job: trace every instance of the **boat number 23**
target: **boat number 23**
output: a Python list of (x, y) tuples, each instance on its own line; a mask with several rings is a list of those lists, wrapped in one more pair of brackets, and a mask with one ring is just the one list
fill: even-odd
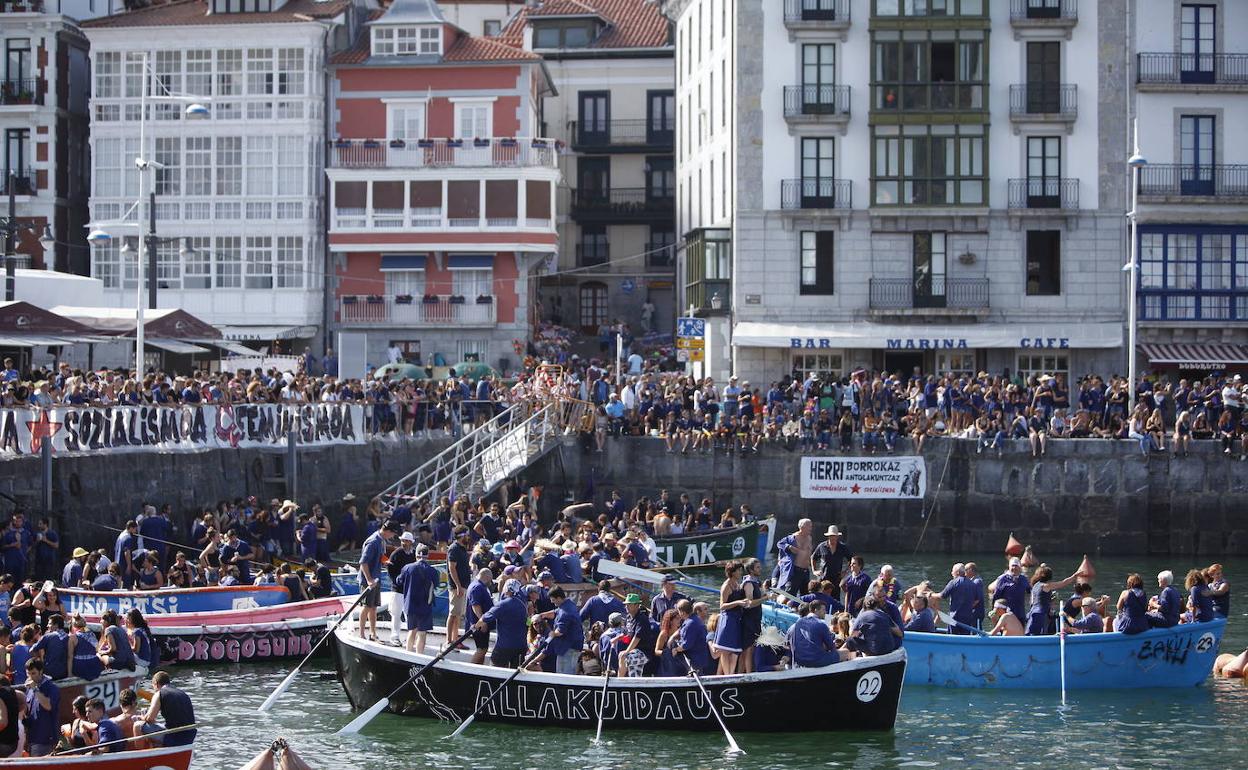
[(856, 695), (858, 699), (863, 702), (868, 702), (872, 701), (879, 695), (882, 685), (882, 678), (878, 671), (870, 671), (863, 674), (856, 683)]

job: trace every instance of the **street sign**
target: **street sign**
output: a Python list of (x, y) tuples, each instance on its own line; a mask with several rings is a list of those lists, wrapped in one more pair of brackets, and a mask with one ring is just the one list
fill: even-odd
[(703, 338), (705, 335), (705, 319), (690, 317), (681, 317), (677, 319), (677, 337), (696, 338)]
[(628, 277), (621, 282), (621, 289), (624, 294), (632, 294), (636, 288), (636, 284), (634, 280)]

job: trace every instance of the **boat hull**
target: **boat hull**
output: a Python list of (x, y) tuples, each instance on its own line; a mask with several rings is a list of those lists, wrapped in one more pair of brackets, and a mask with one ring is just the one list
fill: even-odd
[(295, 618), (275, 623), (248, 623), (214, 626), (153, 626), (151, 630), (160, 652), (162, 665), (171, 665), (193, 663), (257, 663), (308, 656), (323, 637), (334, 618), (330, 617)]
[[(794, 732), (814, 730), (892, 730), (907, 664), (904, 651), (885, 656), (864, 658), (819, 669), (795, 669), (776, 673), (701, 678), (714, 704), (732, 732)], [(491, 700), (488, 695), (514, 671), (449, 659), (438, 663), (417, 685), (407, 685), (388, 704), (392, 713), (462, 721), (481, 703), (485, 704), (476, 720), (595, 730), (604, 681), (602, 677), (523, 672)], [(603, 715), (605, 729), (716, 731), (720, 728), (695, 682), (689, 677), (613, 679), (608, 686)], [(365, 708), (382, 699), (432, 658), (363, 640), (340, 629), (331, 636), (335, 665), (353, 707)]]
[(29, 770), (189, 770), (192, 756), (192, 746), (183, 746), (133, 751), (127, 751), (95, 755), (52, 756), (36, 758), (0, 759), (0, 768), (19, 768)]
[(74, 700), (79, 696), (84, 696), (90, 699), (98, 698), (103, 702), (106, 712), (110, 715), (120, 714), (120, 696), (122, 691), (134, 688), (146, 671), (140, 668), (136, 671), (119, 671), (107, 670), (96, 679), (89, 681), (76, 677), (72, 677), (54, 681), (60, 691), (58, 718), (58, 724), (70, 723), (75, 717), (72, 706)]
[(165, 589), (154, 591), (95, 591), (80, 589), (60, 588), (60, 594), (69, 612), (98, 617), (110, 609), (123, 613), (133, 608), (139, 609), (145, 617), (149, 615), (246, 609), (284, 604), (289, 601), (289, 592), (281, 586), (229, 586), (180, 589)]
[(685, 568), (711, 565), (732, 560), (753, 557), (763, 559), (767, 557), (775, 530), (775, 518), (769, 518), (726, 530), (715, 530), (677, 537), (655, 538), (656, 554), (661, 565)]

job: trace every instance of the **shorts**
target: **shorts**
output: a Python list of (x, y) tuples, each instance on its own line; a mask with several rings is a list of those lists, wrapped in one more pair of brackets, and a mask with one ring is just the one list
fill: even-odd
[(488, 648), (490, 632), (487, 630), (482, 631), (472, 631), (471, 638), (475, 646), (475, 649), (484, 651)]
[(523, 661), (526, 650), (524, 648), (508, 649), (504, 648), (502, 649), (496, 647), (491, 654), (490, 659), (493, 664), (497, 667), (504, 668), (518, 668)]
[(380, 606), (381, 592), (381, 587), (379, 583), (372, 587), (363, 589), (364, 597), (362, 606), (366, 608), (377, 608)]
[(417, 614), (409, 615), (406, 619), (406, 629), (426, 632), (433, 630), (433, 616), (431, 611), (430, 613), (415, 615)]
[(463, 615), (466, 607), (466, 591), (461, 591), (457, 592), (452, 589), (450, 598), (449, 617), (459, 617)]

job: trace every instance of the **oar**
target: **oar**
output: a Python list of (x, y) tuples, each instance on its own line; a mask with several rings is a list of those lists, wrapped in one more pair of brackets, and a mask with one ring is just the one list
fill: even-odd
[(65, 756), (82, 752), (93, 751), (99, 748), (116, 744), (156, 737), (199, 728), (199, 724), (193, 724), (146, 733), (98, 744), (70, 749), (55, 753), (54, 756)]
[(990, 635), (981, 629), (959, 622), (947, 612), (940, 612), (939, 617), (946, 625), (959, 627), (967, 630), (979, 636), (984, 637)]
[(693, 677), (704, 697), (711, 712), (715, 717), (724, 733), (729, 746), (729, 750), (734, 753), (745, 753), (738, 745), (724, 722), (719, 712), (688, 657), (684, 652), (680, 652), (681, 656), (684, 660), (688, 668), (689, 672)]
[(403, 689), (422, 677), (427, 671), (457, 648), (465, 640), (472, 634), (471, 628), (462, 635), (402, 684), (388, 695), (375, 703), (367, 710), (338, 731), (339, 735), (358, 733), (388, 706), (390, 699), (394, 697)]
[(482, 709), (492, 701), (495, 696), (531, 664), (544, 650), (540, 648), (527, 658), (495, 689), (481, 702), (470, 716), (448, 737), (454, 738), (460, 735), (475, 719)]
[(1060, 673), (1062, 705), (1066, 706), (1066, 644), (1065, 639), (1066, 635), (1065, 626), (1066, 620), (1065, 613), (1059, 609), (1059, 629)]
[(598, 562), (597, 571), (604, 574), (624, 579), (655, 584), (662, 584), (667, 576), (656, 571), (644, 569), (613, 560), (603, 559)]
[(605, 711), (605, 705), (608, 686), (612, 671), (611, 666), (606, 667), (604, 684), (602, 690), (598, 713), (597, 731), (593, 743), (600, 743)]
[(257, 710), (261, 713), (266, 713), (271, 709), (275, 702), (291, 685), (302, 667), (308, 662), (321, 646), (351, 614), (367, 596), (369, 592), (366, 590), (361, 593), (347, 611), (343, 613), (324, 636), (312, 648), (302, 661), (294, 668), (265, 700)]

